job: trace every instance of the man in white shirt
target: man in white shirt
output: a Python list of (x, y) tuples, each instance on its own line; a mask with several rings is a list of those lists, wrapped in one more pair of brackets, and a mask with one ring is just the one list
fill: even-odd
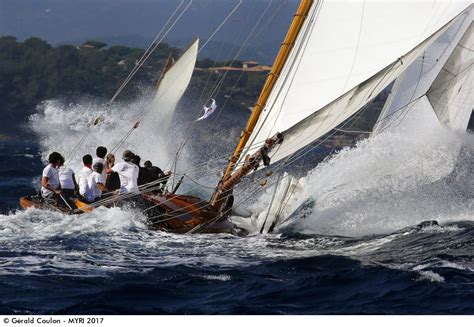
[(102, 178), (102, 182), (105, 186), (106, 182), (107, 174), (106, 167), (107, 169), (107, 164), (105, 158), (107, 154), (107, 148), (106, 148), (102, 146), (98, 146), (96, 150), (96, 158), (93, 159), (92, 165), (96, 164), (97, 163), (101, 163), (103, 166), (103, 170), (101, 174)]
[(92, 173), (93, 172), (92, 167), (93, 157), (89, 154), (85, 155), (82, 158), (84, 166), (79, 173), (78, 180), (79, 192), (80, 196), (85, 197), (88, 185), (88, 178)]
[(121, 187), (120, 188), (120, 193), (134, 192), (138, 192), (138, 183), (139, 167), (131, 162), (135, 155), (131, 151), (127, 150), (123, 154), (123, 162), (114, 165), (108, 172), (116, 172), (119, 174)]
[(41, 183), (42, 187), (41, 192), (43, 198), (57, 198), (61, 193), (61, 189), (59, 177), (58, 169), (60, 165), (62, 156), (58, 152), (54, 152), (49, 155), (48, 159), (49, 163), (43, 170)]
[(61, 187), (61, 191), (64, 196), (67, 200), (71, 198), (75, 195), (77, 188), (77, 183), (76, 183), (74, 171), (69, 167), (65, 167), (64, 165), (65, 161), (64, 157), (61, 157), (61, 160), (59, 170), (59, 178)]
[(87, 180), (88, 181), (87, 190), (85, 196), (87, 203), (91, 203), (101, 199), (102, 193), (108, 191), (105, 186), (102, 180), (101, 174), (103, 170), (103, 166), (100, 162), (93, 165), (93, 171), (90, 175)]

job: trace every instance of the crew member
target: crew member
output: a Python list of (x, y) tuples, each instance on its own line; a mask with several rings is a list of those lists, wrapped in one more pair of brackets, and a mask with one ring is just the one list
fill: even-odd
[(102, 180), (101, 174), (105, 167), (99, 161), (93, 165), (93, 171), (88, 178), (88, 182), (86, 194), (86, 202), (91, 203), (100, 200), (103, 192), (107, 192), (108, 191), (104, 184)]
[(75, 175), (73, 170), (69, 167), (65, 167), (64, 165), (65, 161), (64, 157), (61, 157), (59, 169), (59, 178), (61, 187), (61, 191), (65, 198), (68, 200), (73, 197), (76, 193), (78, 189), (78, 186), (75, 179)]
[(96, 158), (93, 159), (93, 161), (92, 165), (94, 165), (96, 163), (101, 163), (103, 167), (103, 170), (101, 176), (102, 178), (102, 182), (105, 186), (107, 175), (106, 169), (107, 165), (105, 158), (108, 150), (104, 147), (103, 146), (99, 146), (96, 150)]
[[(120, 178), (117, 172), (115, 172), (110, 169), (108, 169), (107, 171), (106, 187), (108, 190), (113, 191), (120, 189)], [(107, 166), (109, 168), (110, 168), (114, 167), (115, 163), (115, 156), (113, 153), (109, 153), (106, 158)]]
[(106, 172), (118, 172), (120, 179), (120, 193), (134, 192), (138, 192), (138, 178), (139, 170), (138, 166), (132, 163), (132, 161), (135, 155), (129, 150), (125, 150), (122, 155), (123, 161), (115, 165)]
[(84, 198), (86, 197), (86, 193), (88, 185), (88, 178), (92, 173), (93, 172), (92, 167), (93, 157), (89, 154), (83, 156), (82, 160), (84, 166), (79, 173), (78, 183), (79, 189), (79, 195)]
[(42, 178), (41, 183), (42, 187), (41, 192), (42, 197), (48, 199), (54, 199), (59, 202), (61, 191), (61, 187), (59, 178), (58, 169), (60, 165), (62, 156), (57, 152), (52, 152), (48, 158), (49, 163), (44, 169), (42, 173)]
[(138, 185), (147, 184), (155, 181), (160, 180), (160, 184), (161, 184), (163, 188), (166, 184), (168, 179), (171, 174), (170, 170), (166, 173), (165, 173), (158, 167), (153, 165), (151, 161), (147, 160), (144, 164), (142, 175), (142, 179), (141, 182), (143, 183)]
[(144, 179), (144, 167), (141, 167), (140, 165), (141, 157), (137, 155), (136, 154), (132, 160), (132, 164), (133, 163), (139, 168), (139, 172), (137, 184), (139, 186), (145, 184), (143, 181)]

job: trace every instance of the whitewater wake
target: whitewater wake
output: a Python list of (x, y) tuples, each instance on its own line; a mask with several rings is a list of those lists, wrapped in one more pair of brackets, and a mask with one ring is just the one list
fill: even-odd
[[(289, 222), (280, 227), (280, 231), (290, 230), (308, 234), (359, 236), (375, 234), (386, 234), (429, 220), (436, 220), (441, 223), (446, 223), (467, 220), (474, 221), (474, 199), (472, 195), (473, 183), (472, 169), (474, 160), (474, 136), (468, 133), (456, 132), (443, 127), (430, 116), (422, 112), (408, 114), (402, 125), (392, 131), (383, 133), (359, 142), (355, 148), (346, 148), (321, 163), (300, 180), (298, 190), (285, 200), (283, 221), (289, 218)], [(274, 188), (271, 188), (251, 206), (252, 212), (260, 213), (271, 201)], [(258, 232), (262, 222), (260, 218), (253, 230)]]

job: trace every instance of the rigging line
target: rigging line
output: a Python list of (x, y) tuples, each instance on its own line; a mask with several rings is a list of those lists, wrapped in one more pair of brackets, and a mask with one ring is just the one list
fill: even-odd
[[(220, 109), (213, 119), (213, 122), (217, 121), (223, 111), (226, 107), (232, 96), (237, 86), (241, 80), (244, 75), (245, 71), (241, 71), (241, 72), (238, 78), (231, 89), (231, 91), (229, 95), (226, 99), (223, 105), (221, 105)], [(254, 35), (252, 39), (249, 43), (250, 44), (251, 44), (266, 30), (270, 23), (271, 23), (287, 1), (288, 0), (283, 0), (278, 8), (272, 15), (264, 25), (260, 28), (259, 32)], [(263, 16), (265, 13), (262, 16), (263, 19)]]
[[(468, 73), (467, 77), (464, 82), (462, 87), (464, 87), (466, 83), (466, 81), (470, 81), (470, 85), (468, 93), (467, 91), (465, 97), (466, 99), (471, 93), (474, 87), (473, 79), (471, 78), (469, 78), (473, 71), (471, 68)], [(454, 116), (453, 121), (456, 120), (460, 112), (461, 112), (462, 106), (458, 106), (460, 107), (456, 110), (456, 114)], [(451, 107), (452, 102), (455, 101), (455, 97), (453, 97), (447, 107)], [(464, 100), (462, 103), (466, 103), (468, 102)]]
[(222, 214), (218, 215), (214, 218), (209, 221), (202, 223), (186, 233), (187, 234), (192, 234), (203, 229), (204, 228), (224, 217), (228, 214), (235, 208), (239, 207), (240, 206), (249, 199), (253, 197), (258, 193), (263, 191), (274, 185), (275, 185), (276, 182), (275, 182), (268, 185), (264, 186), (252, 192), (245, 198), (232, 207), (224, 211)]
[[(377, 75), (383, 72), (382, 76), (378, 80), (378, 82), (374, 84), (371, 88), (366, 90), (365, 92), (368, 93), (368, 97), (370, 98), (375, 90), (387, 80), (391, 80), (389, 76), (393, 75), (396, 69), (392, 69), (398, 65), (396, 64), (401, 62), (400, 59), (390, 65), (382, 71), (378, 73), (368, 80), (373, 79)], [(307, 121), (304, 123), (305, 127), (304, 126), (305, 132), (309, 127), (309, 125), (316, 116), (317, 118), (317, 113), (326, 108), (330, 108), (330, 105), (329, 105), (315, 112), (315, 114), (308, 116)], [(366, 100), (366, 95), (360, 100), (360, 104), (355, 107), (360, 107), (357, 111), (352, 114), (352, 117), (359, 111), (366, 106), (368, 106), (374, 100), (372, 99), (364, 105), (361, 104)], [(352, 91), (357, 89), (359, 87), (356, 87), (332, 102), (330, 103), (334, 103), (338, 101), (348, 95)], [(300, 144), (311, 138), (311, 136), (317, 133), (319, 129), (317, 129), (303, 140), (299, 143)], [(342, 111), (334, 118), (333, 123), (337, 121), (344, 113), (344, 111)], [(323, 122), (330, 118), (329, 117), (325, 117)], [(322, 123), (319, 125), (322, 126)], [(296, 147), (298, 144), (295, 144)], [(306, 146), (302, 147), (305, 148)]]
[[(308, 153), (312, 151), (317, 147), (322, 144), (326, 141), (331, 137), (336, 134), (336, 130), (332, 132), (328, 132), (324, 138), (322, 140), (319, 138), (313, 142), (299, 150), (289, 157), (283, 161), (277, 169), (279, 170), (291, 164), (300, 158), (305, 156)], [(341, 127), (343, 127), (347, 124), (357, 116), (357, 114), (355, 114), (344, 122)], [(369, 106), (367, 103), (360, 111), (362, 110), (362, 111), (366, 110)], [(299, 153), (301, 153), (297, 156), (295, 156)], [(317, 142), (318, 140), (317, 144), (313, 144)]]
[[(270, 0), (266, 7), (260, 16), (252, 29), (240, 47), (238, 51), (234, 56), (230, 62), (225, 64), (228, 65), (232, 66), (239, 57), (248, 47), (250, 39), (254, 36), (253, 34), (263, 18), (266, 14), (273, 1), (274, 0)], [(214, 88), (211, 92), (207, 102), (212, 98), (216, 96), (219, 91), (222, 87), (225, 80), (229, 72), (230, 71), (226, 71), (220, 79)]]
[[(172, 213), (179, 212), (183, 209), (189, 208), (202, 203), (207, 203), (204, 205), (200, 206), (197, 208), (189, 212), (184, 213), (176, 216), (173, 218), (178, 218), (184, 215), (198, 211), (208, 206), (209, 204), (206, 200), (202, 200), (198, 202), (179, 209), (180, 210), (174, 210), (168, 213), (168, 214)], [(264, 190), (268, 187), (270, 187), (276, 183), (272, 183), (270, 184), (262, 187), (262, 186), (259, 187), (253, 191), (251, 191), (249, 196), (243, 200), (240, 204), (247, 200), (254, 195)], [(226, 199), (233, 195), (236, 196), (243, 194), (246, 190), (241, 190), (241, 191), (230, 194), (224, 197), (223, 199)], [(145, 212), (160, 205), (160, 203), (144, 210), (144, 212)], [(164, 201), (161, 204), (163, 204), (167, 202), (171, 201), (171, 199)], [(159, 217), (160, 216), (156, 216), (149, 218), (151, 219)]]
[(243, 2), (243, 0), (239, 0), (238, 4), (233, 9), (224, 20), (218, 27), (211, 35), (201, 48), (199, 49), (198, 53), (200, 53), (207, 45), (210, 41), (221, 29), (227, 22), (230, 18), (241, 5)]
[[(296, 190), (296, 187), (294, 187), (291, 192), (284, 204), (280, 207), (280, 213), (285, 209), (289, 201)], [(349, 119), (350, 122), (350, 120), (354, 120), (349, 128), (350, 128), (355, 124), (356, 120), (357, 119), (354, 119), (357, 115), (362, 116), (363, 112), (370, 106), (366, 106), (354, 116)], [(322, 141), (317, 145), (313, 147), (312, 147), (311, 151), (319, 145), (323, 143), (332, 136), (336, 134), (334, 131), (332, 134)], [(304, 153), (303, 153), (301, 157), (304, 158), (308, 152)], [(332, 153), (325, 157), (328, 158)], [(300, 158), (296, 158), (293, 162), (297, 160)], [(338, 128), (333, 130), (338, 131)], [(300, 172), (302, 169), (302, 167), (300, 167)], [(291, 164), (292, 162), (291, 162), (287, 164)]]
[(359, 51), (361, 37), (362, 33), (365, 10), (366, 1), (364, 0), (362, 4), (362, 9), (359, 28), (358, 35), (355, 52), (351, 66), (351, 68), (341, 92), (344, 92), (351, 77), (356, 63)]
[[(243, 1), (244, 0), (240, 0), (239, 2), (233, 9), (219, 26), (213, 33), (211, 36), (203, 46), (198, 50), (198, 54), (201, 52), (212, 39), (216, 34), (225, 24), (235, 12), (241, 5)], [(145, 112), (140, 116), (140, 120), (145, 118), (150, 112), (150, 110), (145, 110)], [(164, 94), (171, 86), (171, 85), (162, 93)], [(188, 6), (184, 9), (186, 10), (189, 8), (190, 4), (188, 4)], [(183, 12), (178, 18), (178, 19), (182, 16)]]
[[(198, 100), (197, 102), (199, 105), (204, 98), (204, 94), (207, 89), (209, 83), (212, 75), (213, 74), (208, 67), (206, 83), (205, 82)], [(219, 59), (222, 55), (225, 44), (226, 43), (222, 42), (221, 43), (217, 58), (218, 57)], [(212, 68), (214, 68), (218, 65), (218, 61), (214, 61)]]
[(280, 182), (281, 178), (281, 174), (279, 174), (276, 182), (275, 189), (272, 195), (271, 201), (270, 201), (265, 219), (260, 230), (261, 235), (262, 234), (264, 230), (266, 223), (270, 214), (270, 211), (273, 205), (278, 188), (278, 183)]
[[(193, 2), (193, 0), (191, 0), (188, 4), (180, 14), (162, 37), (159, 42), (160, 43), (157, 43), (146, 57), (140, 66), (140, 68), (156, 49), (162, 41), (176, 24), (180, 19), (187, 11)], [(125, 142), (128, 138), (133, 132), (133, 130), (137, 128), (136, 127), (132, 127), (126, 135), (121, 141), (121, 142), (113, 148), (117, 151)], [(140, 120), (144, 119), (150, 110), (145, 110), (145, 113), (140, 116), (138, 120), (138, 124)], [(164, 94), (168, 90), (170, 89), (171, 85), (165, 90)], [(137, 70), (133, 75), (132, 77), (136, 74)]]
[[(201, 95), (198, 101), (199, 104), (202, 100), (204, 94), (207, 87), (207, 85), (211, 75), (211, 74), (209, 71), (208, 78), (202, 92), (201, 91)], [(199, 52), (206, 46), (210, 39), (208, 39), (206, 43), (204, 45), (200, 50)], [(221, 51), (220, 49), (221, 53), (224, 47), (224, 43), (221, 44)], [(218, 62), (216, 62), (218, 61), (214, 62), (213, 68), (215, 68)], [(218, 31), (216, 30), (210, 38), (212, 38)], [(240, 3), (236, 6), (240, 6), (242, 4)], [(211, 95), (210, 94), (209, 99), (212, 95), (212, 92)], [(243, 30), (244, 29), (241, 29), (241, 33)], [(270, 0), (272, 1), (274, 0)], [(224, 23), (225, 25), (225, 22)]]
[[(250, 43), (250, 41), (255, 31), (260, 24), (265, 15), (272, 4), (273, 0), (270, 0), (260, 16), (252, 29), (243, 43), (239, 50), (235, 55), (232, 60), (230, 66), (237, 60), (240, 56), (248, 47)], [(218, 87), (221, 88), (223, 84), (224, 79), (223, 77), (221, 85)], [(218, 91), (216, 89), (215, 94), (217, 95)]]
[[(232, 60), (230, 65), (232, 65), (246, 48), (248, 45), (250, 38), (251, 40), (252, 35), (258, 26), (268, 10), (273, 0), (267, 5), (267, 6), (259, 18), (251, 31), (238, 52), (237, 53)], [(188, 135), (184, 139), (183, 143), (179, 148), (176, 154), (175, 158), (175, 162), (178, 160), (180, 152), (184, 147), (190, 138), (192, 129), (196, 121), (193, 122), (188, 129)], [(213, 95), (217, 95), (218, 90), (221, 88), (228, 74), (228, 71), (226, 71), (216, 86), (212, 91), (210, 96), (206, 102), (210, 101)], [(202, 110), (199, 114), (201, 115)]]
[[(419, 73), (417, 82), (410, 98), (409, 102), (411, 103), (417, 91), (424, 73), (424, 68), (425, 58), (426, 52), (424, 51), (422, 57), (421, 55), (421, 59), (420, 72)], [(402, 115), (403, 115), (399, 121), (398, 119), (398, 123), (395, 127), (399, 126), (399, 124), (404, 120), (408, 113), (411, 108), (407, 108), (409, 109), (403, 112), (402, 110)], [(383, 132), (384, 129), (382, 128), (381, 132)], [(413, 106), (414, 105), (410, 106), (413, 107)], [(390, 121), (389, 124), (390, 126)]]
[[(427, 92), (414, 99), (410, 102), (409, 103), (398, 108), (390, 114), (383, 118), (381, 121), (385, 120), (394, 115), (400, 111), (408, 107), (409, 105), (418, 100), (429, 93), (433, 92), (434, 91), (445, 89), (443, 86), (441, 86), (434, 88), (430, 88)], [(447, 83), (451, 83), (457, 76), (463, 73), (468, 69), (471, 69), (473, 65), (474, 64), (472, 64), (468, 66), (468, 67), (457, 74), (449, 80), (448, 79)]]
[[(146, 50), (141, 57), (136, 63), (134, 67), (127, 77), (116, 92), (112, 98), (109, 102), (110, 103), (114, 101), (116, 96), (117, 96), (130, 80), (133, 76), (131, 75), (133, 74), (140, 69), (140, 65), (147, 59), (144, 59), (149, 52), (155, 44), (160, 36), (171, 21), (171, 20), (176, 14), (179, 10), (185, 0), (181, 0), (181, 1), (178, 6), (172, 14), (168, 19), (159, 32), (152, 41)], [(161, 44), (160, 40), (157, 44)]]
[[(320, 5), (322, 1), (317, 1), (313, 8), (314, 8), (307, 18), (300, 34), (293, 47), (287, 60), (287, 63), (284, 68), (286, 70), (280, 74), (280, 77), (272, 93), (275, 93), (275, 98), (279, 97), (282, 94), (284, 86), (290, 79), (290, 73), (295, 66), (298, 67), (302, 60), (302, 56), (299, 55), (304, 52), (308, 45), (309, 39), (315, 24), (308, 28), (310, 23), (315, 20), (316, 20), (319, 14)], [(247, 143), (252, 144), (256, 139), (269, 117), (270, 113), (275, 108), (275, 100), (273, 103), (264, 110), (268, 112), (260, 123), (258, 123)], [(246, 152), (242, 152), (240, 159), (242, 159), (246, 154)], [(281, 75), (285, 76), (283, 80), (281, 80)], [(274, 92), (277, 87), (279, 88), (277, 92)], [(263, 117), (263, 112), (259, 119), (259, 120)], [(280, 113), (281, 111), (283, 106), (280, 106)], [(298, 64), (298, 57), (300, 57)], [(294, 75), (292, 79), (294, 81)], [(287, 95), (289, 90), (288, 88)], [(276, 119), (274, 123), (276, 123)]]
[(350, 130), (345, 130), (337, 128), (334, 128), (334, 130), (345, 133), (349, 133), (366, 134), (371, 134), (371, 132), (370, 131), (366, 131)]
[[(153, 53), (161, 43), (168, 34), (174, 27), (179, 21), (183, 15), (187, 12), (194, 0), (189, 0), (189, 2), (187, 5), (174, 21), (157, 43), (153, 45), (152, 43), (151, 48), (151, 49), (148, 54), (144, 53), (144, 58), (141, 63), (138, 63), (138, 67), (132, 71), (123, 84), (109, 102), (109, 104), (112, 103), (125, 87), (128, 83), (135, 75), (138, 71), (143, 65), (146, 61)], [(177, 11), (179, 7), (178, 7), (176, 11)]]
[[(66, 156), (72, 158), (81, 146), (82, 146), (89, 135), (89, 131), (86, 131), (80, 141), (74, 149), (75, 151)], [(163, 37), (159, 42), (153, 49), (149, 55), (153, 52), (163, 39), (169, 32), (179, 20), (184, 13), (189, 7), (193, 0), (190, 0), (190, 2), (183, 12), (176, 20), (168, 30)], [(179, 9), (184, 1), (182, 0), (181, 2), (160, 31), (155, 39), (159, 36), (175, 14)], [(124, 87), (120, 88), (108, 103), (106, 107), (110, 107), (111, 104), (115, 99)], [(90, 127), (92, 127), (100, 123), (100, 119), (96, 118)], [(129, 80), (127, 76), (126, 82), (125, 85), (127, 84)], [(152, 43), (149, 48), (154, 44)], [(146, 61), (149, 56), (144, 60)], [(144, 64), (142, 63), (139, 68)], [(135, 72), (132, 77), (135, 75), (136, 71)], [(147, 53), (145, 51), (144, 55)]]

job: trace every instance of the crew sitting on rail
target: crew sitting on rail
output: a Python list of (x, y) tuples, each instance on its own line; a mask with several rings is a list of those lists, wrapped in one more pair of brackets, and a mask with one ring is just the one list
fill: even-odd
[(79, 195), (81, 198), (85, 198), (88, 186), (88, 178), (92, 173), (93, 172), (92, 167), (93, 157), (89, 154), (85, 155), (82, 158), (84, 166), (79, 173), (78, 183), (79, 185)]
[(142, 185), (150, 183), (159, 180), (161, 185), (161, 190), (166, 184), (168, 179), (171, 174), (171, 172), (164, 173), (159, 167), (153, 165), (151, 161), (148, 160), (144, 162), (144, 166), (141, 170), (142, 174), (141, 173), (141, 178), (139, 178), (139, 185)]
[(104, 184), (105, 186), (107, 175), (106, 169), (107, 165), (105, 158), (107, 153), (107, 148), (106, 148), (102, 146), (98, 146), (96, 150), (96, 158), (93, 159), (92, 165), (94, 165), (96, 163), (101, 163), (103, 166), (103, 172), (101, 173), (103, 185)]
[(143, 170), (144, 168), (140, 166), (141, 157), (138, 155), (134, 155), (134, 156), (131, 162), (136, 165), (139, 169), (138, 179), (137, 180), (137, 184), (138, 186), (143, 185), (142, 181), (143, 177)]
[(138, 181), (139, 167), (131, 162), (135, 156), (130, 150), (124, 150), (122, 157), (124, 161), (114, 165), (113, 167), (107, 169), (107, 173), (118, 172), (120, 179), (120, 193), (134, 192), (138, 193)]
[(104, 184), (103, 180), (101, 175), (104, 168), (103, 163), (98, 162), (93, 165), (93, 171), (88, 178), (88, 182), (86, 194), (86, 199), (85, 199), (87, 203), (91, 203), (100, 200), (102, 196), (102, 193), (108, 191)]
[(74, 197), (76, 193), (77, 195), (78, 186), (75, 179), (75, 175), (73, 170), (69, 167), (65, 167), (64, 165), (65, 161), (64, 157), (61, 157), (59, 169), (59, 178), (61, 187), (61, 191), (67, 200), (68, 199)]
[(41, 193), (42, 197), (46, 199), (54, 199), (59, 203), (60, 200), (61, 188), (59, 177), (58, 169), (61, 163), (62, 156), (57, 152), (52, 152), (48, 158), (49, 163), (44, 169), (42, 173), (41, 186), (42, 184)]
[[(114, 191), (120, 189), (120, 178), (117, 172), (114, 172), (110, 169), (107, 170), (106, 188), (111, 191)], [(109, 153), (106, 158), (107, 166), (109, 168), (110, 168), (114, 167), (115, 163), (115, 156), (113, 153)]]

